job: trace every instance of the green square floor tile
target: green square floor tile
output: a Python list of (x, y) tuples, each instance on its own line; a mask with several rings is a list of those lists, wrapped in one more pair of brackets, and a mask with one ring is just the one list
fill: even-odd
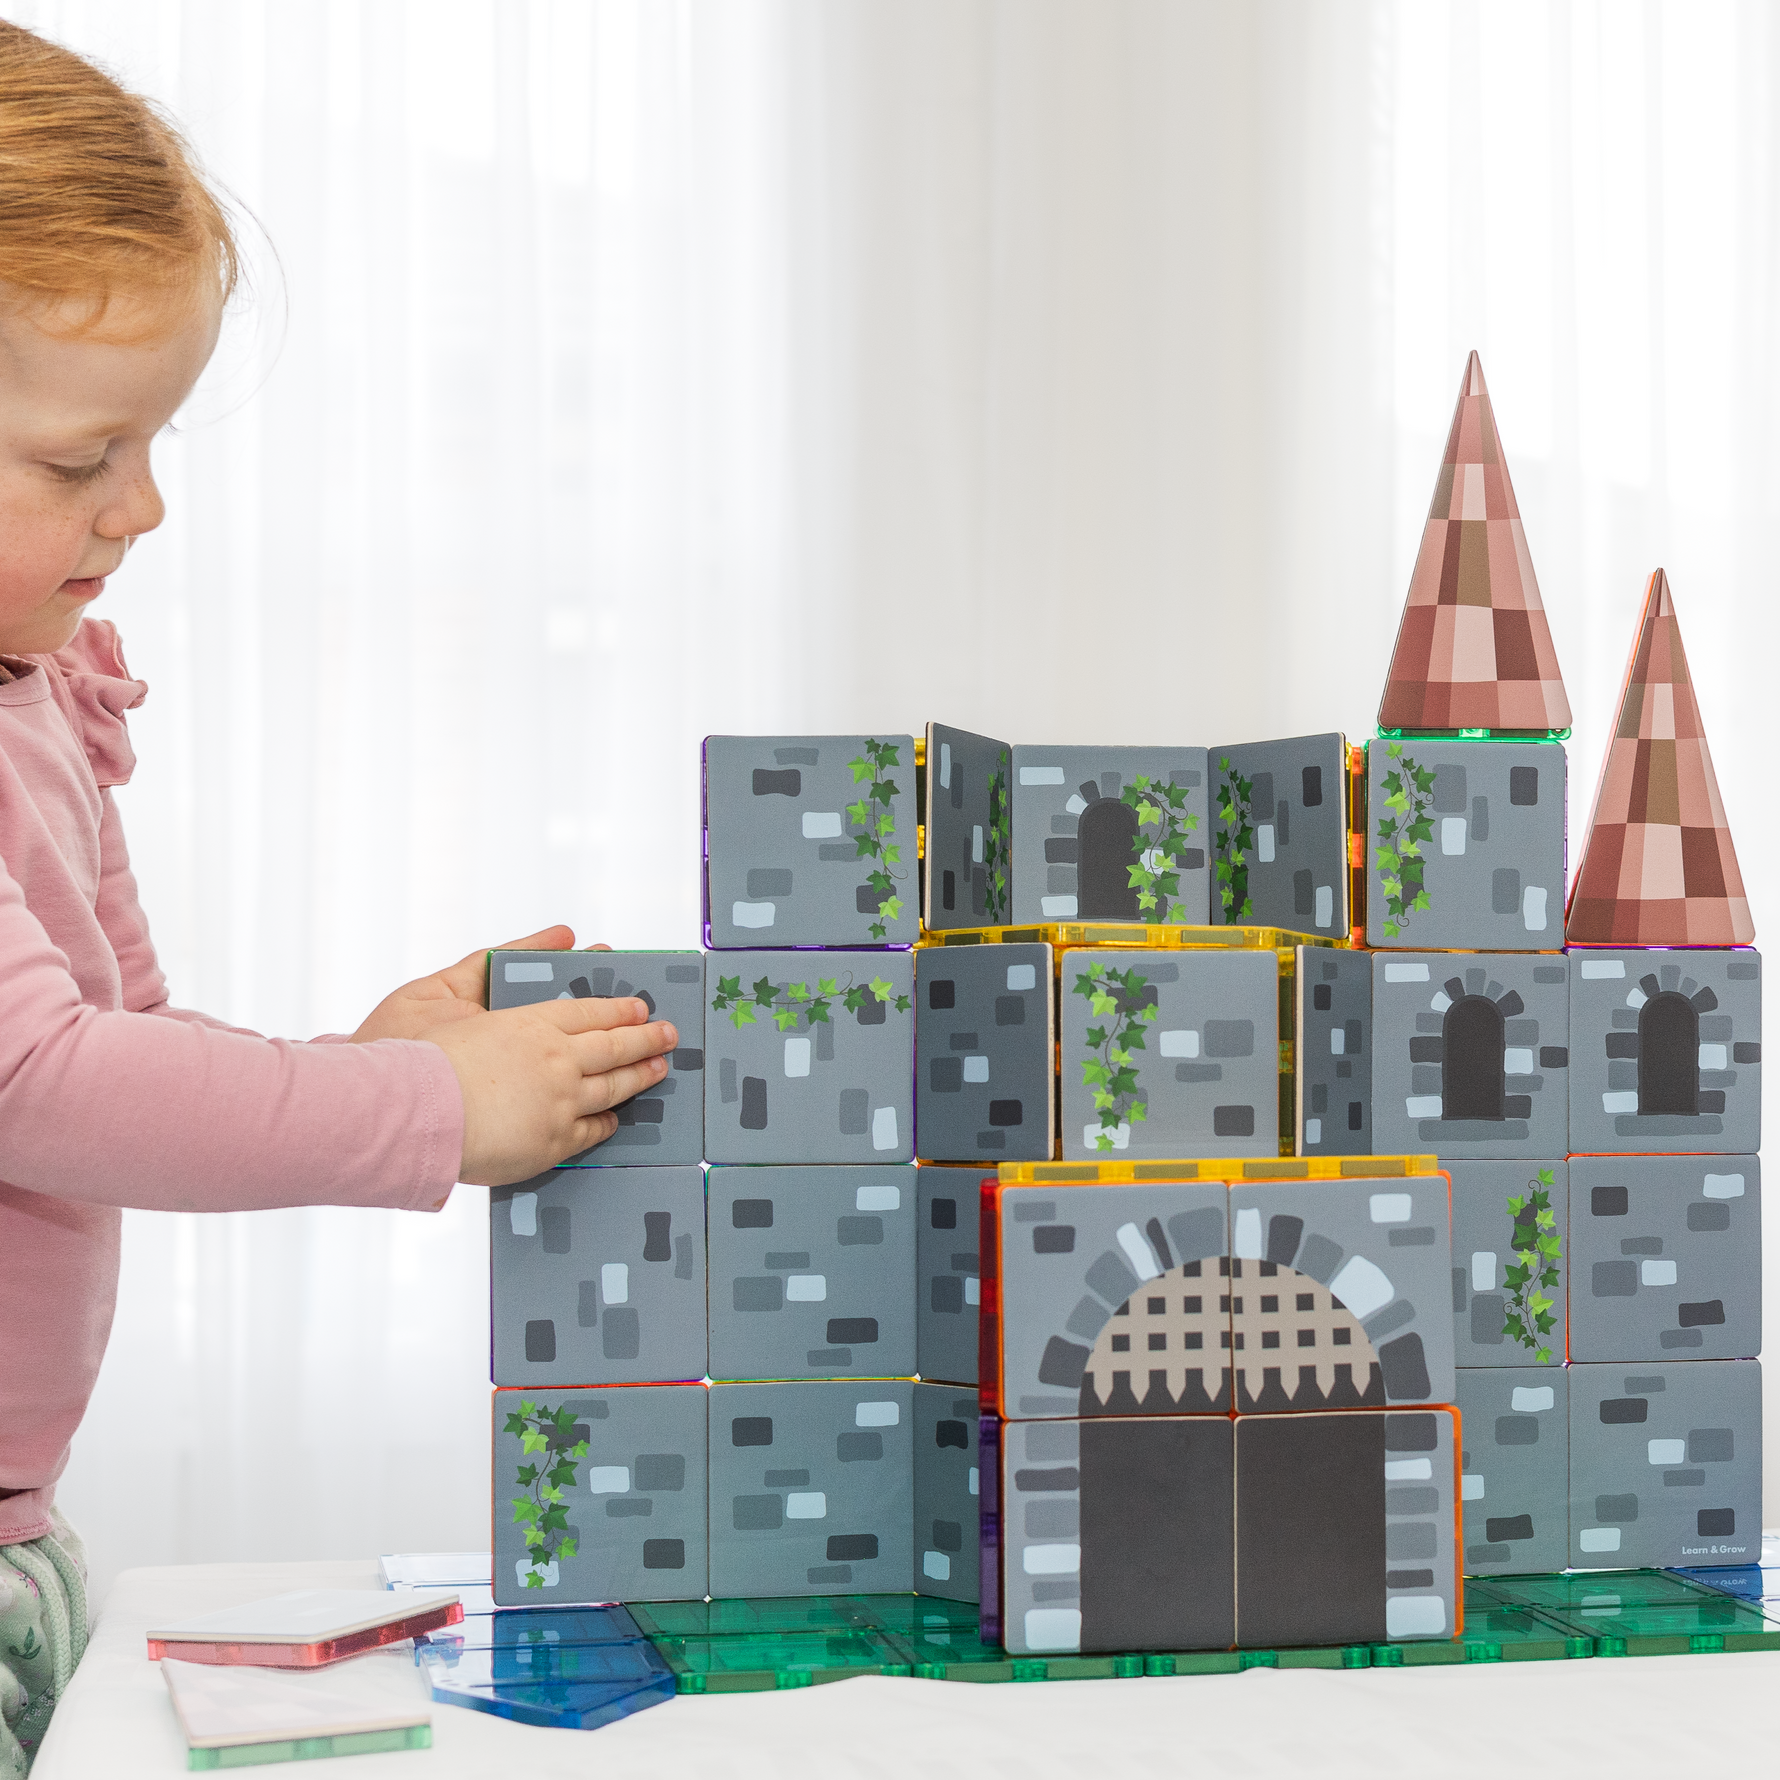
[(651, 1641), (675, 1674), (681, 1693), (756, 1691), (789, 1688), (840, 1680), (856, 1674), (911, 1674), (913, 1669), (909, 1649), (900, 1639), (880, 1630), (834, 1630), (682, 1637), (658, 1636)]
[(1669, 1571), (1651, 1569), (1497, 1576), (1466, 1579), (1466, 1600), (1510, 1606), (1529, 1606), (1570, 1615), (1579, 1613), (1591, 1619), (1611, 1616), (1627, 1606), (1695, 1603), (1714, 1597), (1714, 1592)]
[(1685, 1654), (1767, 1649), (1780, 1651), (1780, 1621), (1764, 1615), (1759, 1608), (1724, 1595), (1715, 1599), (1653, 1604), (1626, 1603), (1610, 1615), (1587, 1609), (1552, 1615), (1593, 1636), (1596, 1656)]
[(732, 1636), (756, 1637), (787, 1633), (868, 1630), (880, 1627), (883, 1622), (868, 1604), (878, 1598), (893, 1600), (916, 1597), (803, 1596), (795, 1597), (732, 1598), (678, 1602), (628, 1604), (628, 1609), (645, 1636), (698, 1638)]

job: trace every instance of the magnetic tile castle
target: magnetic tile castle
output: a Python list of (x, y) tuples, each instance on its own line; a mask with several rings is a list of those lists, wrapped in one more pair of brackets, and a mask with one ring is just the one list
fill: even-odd
[[(1569, 707), (1481, 369), (1470, 358), (1380, 707), (1379, 736), (1051, 747), (931, 724), (923, 735), (708, 737), (704, 753), (702, 952), (492, 955), (489, 1003), (634, 994), (681, 1034), (665, 1080), (621, 1110), (615, 1139), (539, 1179), (491, 1194), (494, 1602), (555, 1612), (622, 1600), (688, 1691), (848, 1673), (1180, 1673), (1249, 1661), (1376, 1663), (1592, 1653), (1564, 1572), (1754, 1565), (1760, 1556), (1760, 957), (1666, 578), (1652, 577), (1579, 870), (1567, 874)], [(1624, 1584), (1631, 1648), (1731, 1648), (1766, 1612), (1680, 1578)]]

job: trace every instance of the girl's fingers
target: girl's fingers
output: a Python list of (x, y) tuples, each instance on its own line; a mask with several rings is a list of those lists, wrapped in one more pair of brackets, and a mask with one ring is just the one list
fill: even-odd
[(592, 1111), (601, 1111), (614, 1106), (656, 1085), (667, 1072), (663, 1059), (651, 1059), (583, 1077), (581, 1088), (582, 1105)]
[(643, 1026), (650, 1020), (650, 1008), (637, 997), (567, 999), (545, 1002), (521, 1009), (505, 1010), (512, 1013), (546, 1018), (561, 1031), (572, 1035)]
[(578, 1034), (570, 1038), (570, 1048), (585, 1076), (594, 1076), (663, 1055), (677, 1048), (678, 1032), (669, 1022), (653, 1022), (647, 1025), (622, 1027), (609, 1031)]
[(574, 1136), (572, 1147), (567, 1153), (573, 1155), (608, 1140), (618, 1128), (618, 1122), (615, 1114), (609, 1111), (603, 1111), (578, 1117), (572, 1124)]

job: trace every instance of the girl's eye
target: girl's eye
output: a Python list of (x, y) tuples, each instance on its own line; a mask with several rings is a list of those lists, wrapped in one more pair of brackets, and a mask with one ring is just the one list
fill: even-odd
[(111, 466), (107, 456), (90, 465), (69, 466), (50, 463), (45, 465), (56, 479), (70, 486), (86, 486), (98, 480)]

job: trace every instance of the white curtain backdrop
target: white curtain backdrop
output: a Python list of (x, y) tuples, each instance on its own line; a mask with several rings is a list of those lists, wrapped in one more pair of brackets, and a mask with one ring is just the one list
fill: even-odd
[[(931, 716), (1025, 740), (1210, 741), (1331, 729), (1367, 734), (1467, 349), (1481, 349), (1573, 703), (1572, 835), (1578, 843), (1647, 572), (1670, 571), (1760, 929), (1780, 912), (1767, 747), (1775, 680), (1780, 382), (1780, 21), (1758, 0), (1582, 4), (1401, 0), (15, 0), (10, 15), (57, 35), (169, 104), (277, 247), (220, 368), (162, 457), (172, 513), (103, 602), (153, 693), (134, 723), (142, 767), (123, 804), (162, 955), (181, 1001), (278, 1033), (348, 1028), (397, 980), (557, 918), (620, 945), (695, 944), (697, 740), (710, 730), (916, 729)], [(107, 1577), (125, 1564), (481, 1545), (488, 1532), (485, 1194), (465, 1188), (437, 1219), (331, 1210), (198, 1218), (131, 1214), (113, 1347), (61, 1494)]]

